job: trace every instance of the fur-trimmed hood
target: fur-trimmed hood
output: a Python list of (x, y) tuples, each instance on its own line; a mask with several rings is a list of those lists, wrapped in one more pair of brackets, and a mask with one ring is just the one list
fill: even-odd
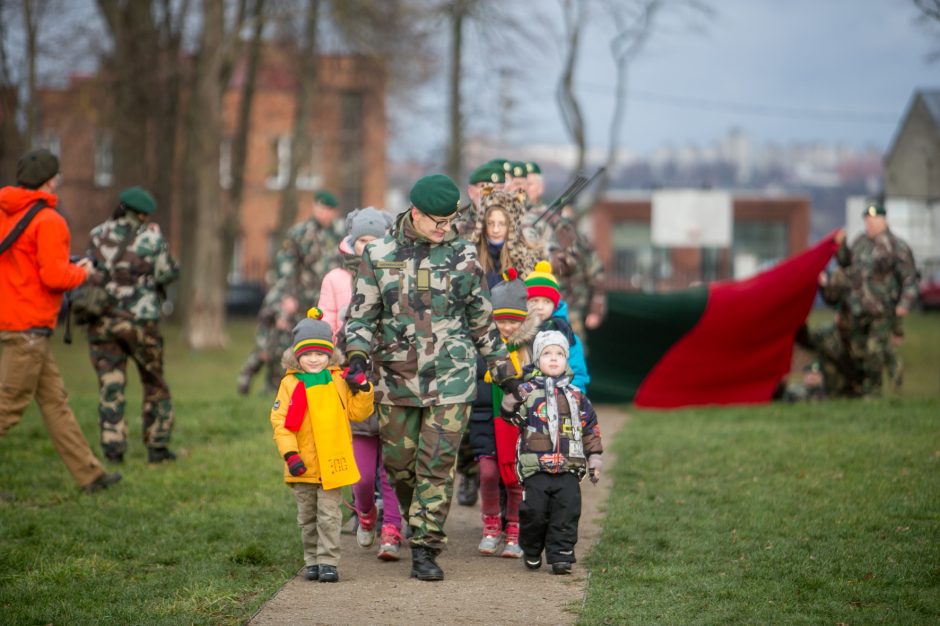
[[(293, 369), (294, 370), (301, 370), (299, 361), (295, 355), (292, 348), (287, 348), (282, 355), (281, 364), (285, 371)], [(327, 366), (340, 366), (345, 360), (345, 356), (341, 351), (334, 349)]]
[(540, 258), (544, 256), (539, 247), (527, 241), (523, 232), (522, 221), (526, 211), (524, 193), (512, 194), (503, 190), (485, 191), (481, 199), (479, 209), (476, 213), (473, 229), (467, 240), (476, 245), (479, 251), (481, 245), (485, 247), (485, 223), (488, 212), (493, 209), (500, 209), (506, 214), (508, 223), (508, 231), (504, 246), (508, 255), (508, 267), (515, 267), (520, 274), (524, 276), (531, 272)]

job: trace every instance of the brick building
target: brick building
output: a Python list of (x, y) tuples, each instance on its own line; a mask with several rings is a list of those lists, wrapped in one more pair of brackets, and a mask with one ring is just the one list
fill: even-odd
[[(350, 55), (324, 55), (319, 58), (312, 116), (308, 123), (312, 148), (311, 160), (301, 168), (297, 182), (299, 201), (298, 221), (306, 218), (313, 193), (320, 188), (335, 192), (343, 209), (383, 204), (386, 188), (386, 158), (385, 69), (381, 59)], [(232, 273), (247, 280), (262, 280), (277, 242), (271, 239), (277, 221), (281, 192), (287, 180), (290, 157), (290, 140), (295, 106), (295, 78), (289, 53), (270, 45), (263, 50), (252, 111), (240, 222), (240, 236), (232, 262)], [(88, 230), (111, 215), (119, 189), (114, 189), (110, 130), (103, 83), (95, 76), (75, 76), (66, 88), (42, 91), (42, 143), (62, 157), (61, 203), (73, 229), (73, 251), (80, 252), (87, 246)], [(236, 66), (222, 102), (224, 138), (219, 153), (220, 186), (225, 189), (231, 184), (230, 151), (245, 74), (243, 63)], [(181, 228), (178, 205), (160, 217), (176, 253), (180, 252)]]
[(731, 195), (732, 238), (730, 247), (663, 247), (654, 245), (652, 233), (652, 201), (650, 193), (623, 193), (611, 192), (592, 210), (591, 219), (595, 246), (605, 266), (608, 289), (614, 291), (661, 291), (688, 287), (693, 284), (751, 276), (788, 256), (806, 249), (808, 242), (810, 210), (809, 200), (801, 197), (770, 197), (747, 194)]

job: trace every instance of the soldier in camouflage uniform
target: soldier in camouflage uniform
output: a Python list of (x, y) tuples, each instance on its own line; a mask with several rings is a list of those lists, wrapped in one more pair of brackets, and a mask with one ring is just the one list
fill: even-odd
[(349, 310), (346, 331), (350, 378), (368, 369), (367, 358), (370, 353), (374, 362), (376, 404), (385, 465), (410, 524), (413, 565), (411, 575), (422, 580), (443, 580), (443, 572), (434, 560), (446, 542), (444, 526), (451, 500), (457, 450), (475, 393), (476, 352), (484, 358), (495, 381), (514, 393), (519, 382), (492, 318), (492, 307), (483, 272), (472, 246), (459, 238), (453, 225), (458, 214), (459, 190), (450, 178), (437, 174), (420, 179), (410, 192), (411, 208), (400, 215), (390, 234), (367, 245), (360, 265)]
[(336, 197), (327, 191), (320, 191), (315, 194), (310, 218), (290, 228), (275, 259), (275, 279), (272, 298), (277, 312), (269, 337), (267, 352), (272, 357), (269, 361), (268, 386), (276, 390), (284, 373), (280, 363), (280, 355), (291, 346), (291, 331), (310, 307), (316, 306), (323, 277), (332, 269), (341, 266), (342, 260), (338, 251), (338, 246), (344, 235)]
[(896, 381), (899, 377), (898, 363), (891, 337), (903, 337), (902, 318), (907, 315), (917, 298), (916, 268), (910, 247), (891, 232), (886, 223), (886, 211), (882, 202), (871, 202), (864, 211), (865, 233), (857, 238), (849, 249), (844, 239), (837, 253), (840, 264), (852, 268), (850, 303), (856, 303), (845, 322), (849, 336), (849, 355), (862, 371), (861, 394), (867, 396), (880, 396), (885, 365), (894, 364), (892, 376)]
[[(237, 392), (241, 395), (248, 395), (253, 378), (268, 364), (270, 368), (271, 356), (268, 351), (271, 343), (270, 335), (274, 331), (277, 318), (277, 307), (280, 303), (276, 300), (277, 292), (272, 289), (266, 293), (260, 311), (259, 309), (254, 348), (242, 365), (237, 382)], [(275, 391), (270, 388), (265, 391)]]
[(176, 455), (168, 449), (174, 421), (170, 392), (163, 372), (163, 340), (159, 330), (162, 291), (178, 277), (179, 269), (157, 224), (147, 220), (157, 207), (152, 196), (138, 186), (124, 190), (119, 197), (120, 203), (112, 218), (92, 230), (88, 254), (96, 260), (96, 280), (103, 284), (112, 302), (104, 315), (90, 322), (87, 330), (91, 360), (99, 381), (99, 420), (103, 452), (109, 461), (122, 462), (126, 451), (128, 430), (124, 415), (125, 401), (126, 367), (128, 358), (134, 361), (140, 374), (143, 397), (142, 404), (143, 438), (148, 450), (148, 462), (155, 463), (174, 460)]

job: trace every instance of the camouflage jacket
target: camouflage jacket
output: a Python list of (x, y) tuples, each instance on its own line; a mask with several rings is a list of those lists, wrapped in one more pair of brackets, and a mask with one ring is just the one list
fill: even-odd
[(367, 245), (357, 274), (346, 327), (347, 354), (371, 354), (377, 379), (376, 386), (376, 403), (416, 407), (470, 402), (475, 398), (476, 352), (480, 352), (494, 373), (494, 381), (500, 381), (515, 374), (507, 352), (492, 319), (492, 305), (484, 274), (471, 244), (458, 238), (453, 229), (443, 243), (435, 244), (418, 235), (406, 210), (398, 219), (390, 234)]
[(273, 288), (278, 300), (285, 295), (292, 295), (300, 301), (301, 312), (314, 305), (318, 302), (320, 286), (324, 277), (331, 269), (341, 266), (341, 259), (338, 252), (338, 246), (343, 236), (343, 223), (338, 220), (325, 228), (312, 218), (290, 228), (275, 259), (275, 283)]
[(864, 234), (857, 238), (849, 249), (844, 241), (837, 253), (840, 264), (845, 265), (848, 259), (858, 273), (857, 281), (853, 281), (853, 290), (862, 284), (872, 295), (863, 299), (875, 303), (867, 313), (873, 317), (893, 317), (895, 306), (902, 306), (910, 311), (915, 303), (918, 295), (915, 264), (910, 247), (901, 239), (895, 236), (888, 228), (873, 239)]
[[(161, 289), (176, 279), (179, 273), (178, 264), (170, 254), (167, 243), (162, 234), (159, 225), (153, 222), (142, 222), (131, 213), (120, 218), (110, 220), (93, 228), (87, 254), (95, 259), (97, 271), (92, 280), (103, 285), (112, 299), (111, 314), (143, 321), (159, 320), (161, 312)], [(124, 239), (132, 229), (137, 232), (116, 264), (114, 259)]]
[(586, 472), (587, 457), (602, 453), (603, 449), (597, 417), (592, 405), (586, 396), (575, 386), (571, 385), (567, 376), (552, 378), (544, 376), (536, 370), (534, 376), (520, 386), (520, 392), (525, 398), (521, 403), (511, 396), (505, 397), (500, 414), (510, 422), (520, 427), (520, 435), (517, 444), (517, 475), (522, 480), (540, 471), (554, 474), (570, 472), (582, 477)]

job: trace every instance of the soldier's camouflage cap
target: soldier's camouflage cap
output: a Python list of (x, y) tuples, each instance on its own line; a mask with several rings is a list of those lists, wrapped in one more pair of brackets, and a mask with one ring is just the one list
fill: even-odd
[(490, 161), (479, 166), (470, 174), (469, 184), (475, 184), (483, 182), (501, 184), (505, 182), (505, 171), (500, 163)]
[(443, 217), (451, 215), (459, 209), (460, 192), (453, 180), (444, 174), (433, 174), (419, 179), (412, 188), (410, 194), (410, 200), (413, 205), (422, 212), (428, 215)]
[(150, 214), (154, 213), (156, 209), (156, 201), (151, 194), (139, 186), (124, 189), (119, 195), (119, 201), (126, 207), (139, 213)]

